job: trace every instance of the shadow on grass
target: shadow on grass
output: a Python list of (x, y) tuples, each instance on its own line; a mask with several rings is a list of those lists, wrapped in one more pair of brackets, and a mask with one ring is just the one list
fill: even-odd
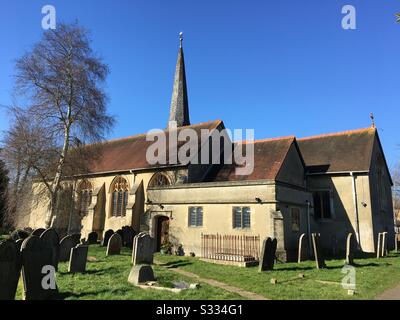
[(84, 275), (101, 275), (110, 272), (115, 272), (119, 271), (117, 268), (113, 267), (107, 267), (109, 268), (100, 269), (86, 270), (85, 272), (81, 273), (60, 272), (57, 272), (61, 275), (73, 275), (77, 274)]
[(111, 291), (107, 290), (97, 290), (95, 291), (90, 291), (78, 293), (70, 292), (68, 291), (64, 292), (60, 292), (59, 295), (58, 299), (61, 300), (65, 300), (65, 299), (73, 297), (74, 298), (81, 298), (87, 296), (95, 296), (102, 293), (108, 293)]
[(178, 261), (173, 261), (159, 264), (159, 266), (165, 267), (168, 268), (177, 268), (183, 266), (190, 265), (194, 264), (192, 262), (185, 260), (176, 260)]

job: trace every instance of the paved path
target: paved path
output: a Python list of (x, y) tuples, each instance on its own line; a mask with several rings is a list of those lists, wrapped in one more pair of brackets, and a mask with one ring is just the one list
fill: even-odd
[(389, 289), (385, 291), (376, 297), (376, 300), (400, 300), (400, 284), (395, 287), (391, 289)]
[[(168, 270), (170, 270), (180, 274), (188, 277), (195, 278), (200, 282), (203, 282), (208, 284), (212, 286), (220, 288), (232, 293), (235, 293), (247, 299), (254, 300), (270, 300), (266, 298), (253, 292), (248, 291), (229, 285), (215, 280), (203, 278), (191, 272), (185, 271), (181, 269), (177, 268), (168, 268)], [(162, 265), (161, 262), (159, 265), (163, 266)]]

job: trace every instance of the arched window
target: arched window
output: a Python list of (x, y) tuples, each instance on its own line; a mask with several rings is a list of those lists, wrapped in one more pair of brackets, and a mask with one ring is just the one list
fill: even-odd
[(86, 180), (83, 180), (79, 186), (78, 190), (79, 204), (79, 211), (81, 216), (86, 216), (88, 213), (90, 205), (91, 205), (93, 190), (92, 186), (90, 182)]
[(124, 178), (120, 177), (119, 177), (117, 178), (116, 178), (113, 184), (111, 189), (112, 195), (112, 202), (111, 215), (115, 217), (124, 216), (126, 215), (126, 209), (128, 201), (128, 196), (129, 188), (128, 183)]
[(164, 186), (171, 185), (170, 181), (165, 174), (161, 173), (157, 173), (155, 174), (154, 174), (149, 183), (148, 187), (151, 188), (162, 186)]

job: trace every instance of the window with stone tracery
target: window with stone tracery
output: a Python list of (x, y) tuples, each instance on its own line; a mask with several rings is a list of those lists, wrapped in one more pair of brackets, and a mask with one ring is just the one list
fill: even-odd
[(79, 200), (79, 211), (81, 216), (85, 216), (88, 214), (89, 208), (91, 204), (93, 191), (92, 185), (89, 181), (85, 180), (83, 180), (79, 186), (78, 192)]
[(112, 186), (111, 193), (112, 191), (112, 200), (111, 215), (115, 217), (119, 217), (127, 215), (126, 214), (126, 208), (128, 203), (129, 187), (128, 183), (125, 178), (119, 177), (117, 178), (116, 178)]
[(170, 181), (165, 174), (161, 173), (156, 173), (151, 179), (148, 186), (150, 188), (158, 187), (163, 186), (171, 185)]

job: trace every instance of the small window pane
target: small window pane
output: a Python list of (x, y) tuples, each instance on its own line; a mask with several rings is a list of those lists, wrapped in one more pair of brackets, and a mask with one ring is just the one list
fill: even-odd
[(113, 193), (113, 207), (112, 214), (113, 216), (117, 216), (118, 208), (117, 209), (118, 205), (118, 193), (119, 192), (115, 191)]
[(196, 224), (198, 226), (202, 226), (203, 224), (203, 209), (202, 207), (198, 207), (197, 209)]
[(240, 228), (242, 227), (241, 212), (241, 208), (239, 207), (234, 207), (233, 210), (233, 227), (236, 228)]
[(250, 208), (248, 207), (244, 207), (242, 211), (243, 217), (242, 219), (243, 223), (243, 228), (250, 228), (251, 224), (250, 219)]

